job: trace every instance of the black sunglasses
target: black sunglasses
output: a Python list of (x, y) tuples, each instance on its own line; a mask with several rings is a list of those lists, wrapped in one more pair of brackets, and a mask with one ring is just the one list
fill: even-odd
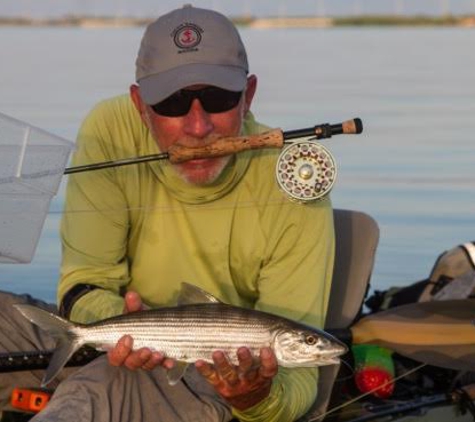
[(186, 115), (190, 110), (193, 100), (198, 98), (204, 110), (208, 113), (219, 113), (231, 110), (239, 103), (243, 91), (231, 91), (211, 86), (196, 90), (182, 89), (156, 104), (150, 106), (156, 114), (168, 117), (178, 117)]

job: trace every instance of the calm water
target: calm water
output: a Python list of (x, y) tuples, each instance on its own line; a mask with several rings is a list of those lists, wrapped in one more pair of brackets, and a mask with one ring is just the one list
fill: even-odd
[[(365, 133), (357, 137), (337, 137), (324, 142), (336, 157), (339, 167), (339, 177), (332, 194), (335, 207), (362, 210), (374, 216), (381, 227), (381, 238), (371, 285), (379, 289), (409, 283), (426, 277), (439, 253), (460, 243), (475, 239), (475, 153), (475, 29), (439, 29), (385, 28), (349, 29), (241, 30), (248, 47), (252, 72), (259, 76), (260, 86), (254, 109), (261, 121), (289, 130), (326, 122), (335, 123), (359, 115), (365, 124)], [(0, 28), (0, 112), (73, 140), (83, 116), (97, 100), (126, 91), (133, 78), (135, 54), (143, 28), (103, 29), (55, 28)], [(57, 230), (62, 202), (61, 194), (53, 201), (34, 260), (28, 265), (0, 265), (0, 289), (29, 293), (48, 300), (54, 300), (60, 250)]]

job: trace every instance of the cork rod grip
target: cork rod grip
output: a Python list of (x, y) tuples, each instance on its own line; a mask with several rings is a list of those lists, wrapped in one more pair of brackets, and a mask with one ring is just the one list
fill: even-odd
[(254, 135), (237, 137), (226, 137), (220, 138), (210, 144), (191, 148), (176, 144), (171, 146), (168, 151), (170, 163), (179, 163), (190, 160), (204, 158), (218, 157), (237, 153), (245, 150), (265, 148), (282, 148), (284, 144), (284, 139), (283, 132), (279, 129), (275, 129), (258, 135)]

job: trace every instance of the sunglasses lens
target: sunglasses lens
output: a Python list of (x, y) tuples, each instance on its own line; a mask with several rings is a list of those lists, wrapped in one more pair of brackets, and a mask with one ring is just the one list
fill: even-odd
[(189, 112), (193, 98), (186, 93), (190, 91), (180, 90), (168, 97), (162, 101), (156, 104), (151, 106), (155, 113), (163, 116), (170, 117), (177, 117), (185, 115)]
[(210, 87), (203, 90), (201, 96), (200, 94), (200, 99), (202, 106), (206, 112), (211, 113), (219, 113), (231, 110), (238, 105), (242, 92), (230, 91), (214, 87)]
[(208, 113), (219, 113), (228, 111), (237, 106), (243, 92), (230, 91), (215, 87), (207, 87), (200, 90), (182, 90), (178, 91), (157, 104), (151, 106), (155, 113), (168, 117), (178, 117), (186, 115), (190, 110), (192, 102), (195, 98), (199, 99), (202, 107)]

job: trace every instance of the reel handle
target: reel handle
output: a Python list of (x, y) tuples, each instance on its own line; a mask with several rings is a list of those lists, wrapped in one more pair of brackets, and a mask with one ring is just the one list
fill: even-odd
[(315, 137), (318, 139), (328, 138), (333, 135), (342, 134), (358, 134), (362, 132), (362, 122), (358, 117), (341, 123), (332, 125), (328, 124), (317, 125), (310, 128), (296, 130), (283, 132), (281, 129), (274, 129), (261, 134), (255, 135), (236, 137), (226, 137), (220, 138), (210, 144), (191, 148), (176, 144), (171, 146), (168, 151), (168, 157), (171, 163), (179, 163), (190, 160), (204, 158), (218, 157), (232, 154), (247, 150), (266, 148), (282, 148), (287, 140), (306, 137)]

